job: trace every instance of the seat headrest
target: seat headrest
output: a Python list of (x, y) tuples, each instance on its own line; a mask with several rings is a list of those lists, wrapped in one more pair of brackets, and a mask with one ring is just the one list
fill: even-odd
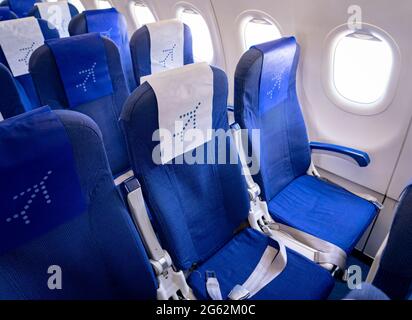
[(132, 63), (130, 52), (127, 24), (125, 17), (114, 8), (108, 8), (110, 9), (96, 10), (87, 10), (72, 19), (69, 26), (69, 31), (71, 35), (80, 35), (80, 34), (97, 32), (113, 41), (118, 47), (126, 77), (130, 88), (129, 89), (133, 90), (137, 87), (134, 79)]
[(7, 7), (0, 7), (0, 21), (2, 21), (16, 19), (18, 18), (16, 14), (13, 12)]
[(36, 3), (34, 7), (29, 14), (33, 14), (35, 17), (43, 19), (49, 22), (51, 29), (56, 28), (58, 31), (61, 38), (70, 36), (68, 28), (70, 22), (72, 17), (71, 9), (67, 1), (59, 1), (57, 2), (42, 2)]
[(45, 42), (54, 56), (66, 94), (67, 100), (70, 107), (75, 107), (80, 105), (112, 94), (113, 90), (112, 82), (110, 76), (107, 61), (106, 52), (102, 37), (97, 33), (92, 33), (61, 39), (54, 39)]
[(15, 77), (21, 76), (29, 73), (29, 64), (30, 58), (33, 52), (44, 43), (44, 37), (38, 21), (35, 17), (29, 17), (27, 18), (17, 19), (0, 22), (0, 45), (6, 59), (9, 67)]
[(7, 0), (8, 5), (13, 12), (19, 17), (26, 17), (31, 9), (32, 9), (34, 5), (38, 0)]
[(184, 65), (193, 63), (192, 37), (189, 27), (178, 20), (166, 20), (148, 24), (136, 31), (131, 40), (131, 48), (136, 80), (141, 83), (145, 82), (141, 77), (172, 69), (181, 67)]
[[(211, 67), (206, 63), (200, 63), (185, 66), (149, 76), (146, 79), (152, 88), (156, 96), (157, 102), (159, 129), (163, 131), (165, 135), (164, 139), (160, 138), (160, 163), (165, 164), (179, 156), (200, 146), (211, 140), (212, 136), (212, 121), (214, 88), (213, 83), (213, 73)], [(196, 129), (201, 131), (202, 135), (195, 142), (184, 139), (185, 133), (191, 129)], [(173, 144), (167, 137), (169, 132), (173, 138)], [(158, 132), (161, 136), (163, 132)]]
[(260, 78), (259, 99), (259, 112), (262, 113), (277, 106), (280, 103), (288, 98), (291, 85), (295, 86), (297, 68), (300, 50), (295, 38), (293, 37), (288, 37), (258, 45), (251, 48), (260, 51), (263, 57), (263, 61)]
[(47, 106), (4, 121), (0, 123), (0, 174), (2, 178), (0, 184), (0, 255), (34, 239), (48, 232), (71, 219), (85, 212), (86, 206), (76, 169), (71, 145), (64, 127), (59, 119)]

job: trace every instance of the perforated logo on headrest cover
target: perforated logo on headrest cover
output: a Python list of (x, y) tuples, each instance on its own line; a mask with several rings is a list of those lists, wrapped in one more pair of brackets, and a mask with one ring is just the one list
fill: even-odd
[(0, 255), (21, 245), (28, 243), (36, 238), (46, 234), (77, 216), (85, 212), (86, 206), (75, 167), (72, 149), (64, 127), (57, 116), (47, 108), (42, 108), (17, 117), (6, 120), (0, 123), (0, 174), (2, 178), (0, 182)]
[(55, 58), (66, 95), (70, 107), (76, 107), (82, 104), (88, 103), (113, 93), (113, 88), (108, 66), (106, 52), (102, 36), (97, 33), (92, 33), (61, 39), (55, 39), (46, 41)]

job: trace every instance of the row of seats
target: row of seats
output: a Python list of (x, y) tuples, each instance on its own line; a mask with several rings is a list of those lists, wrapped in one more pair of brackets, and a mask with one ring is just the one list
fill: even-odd
[[(2, 184), (0, 193), (5, 200), (0, 202), (2, 217), (0, 222), (1, 234), (1, 299), (65, 299), (69, 298), (90, 299), (153, 298), (158, 285), (151, 269), (141, 241), (124, 204), (115, 187), (107, 159), (100, 130), (90, 118), (74, 111), (53, 111), (47, 106), (4, 121), (0, 125), (0, 149), (3, 155), (0, 172), (8, 183)], [(135, 173), (140, 180), (161, 241), (170, 253), (175, 267), (191, 273), (187, 281), (198, 299), (209, 299), (206, 276), (211, 269), (218, 276), (221, 294), (225, 300), (235, 285), (245, 283), (268, 247), (280, 250), (279, 244), (257, 230), (246, 228), (238, 232), (238, 227), (247, 218), (250, 207), (247, 187), (238, 164), (181, 165), (179, 161), (161, 165), (153, 163), (153, 132), (157, 130), (167, 102), (175, 99), (174, 90), (199, 90), (192, 96), (184, 94), (181, 103), (172, 105), (176, 118), (192, 108), (188, 101), (211, 101), (210, 128), (228, 130), (229, 126), (226, 113), (227, 79), (221, 70), (203, 64), (166, 73), (160, 78), (149, 79), (128, 98), (120, 117)], [(254, 299), (325, 299), (334, 285), (330, 272), (287, 248), (287, 264), (279, 275), (253, 296)], [(409, 268), (393, 273), (393, 256), (387, 259), (385, 254), (376, 282), (382, 281), (393, 288), (400, 281), (392, 297), (408, 292), (411, 278)], [(410, 223), (410, 198), (412, 187), (405, 191), (393, 228), (394, 232), (400, 229), (400, 234), (391, 235), (388, 252), (399, 251), (399, 242), (405, 243), (405, 223)], [(64, 273), (64, 290), (49, 290), (45, 283), (44, 271), (51, 265), (58, 265)], [(214, 137), (198, 147), (216, 147)], [(199, 124), (208, 113), (199, 111)], [(236, 148), (229, 139), (226, 143), (226, 149)], [(408, 264), (398, 253), (396, 261)], [(201, 90), (203, 85), (210, 90)]]
[[(57, 3), (39, 3), (28, 13), (38, 20), (27, 18), (11, 20), (0, 22), (0, 44), (2, 48), (0, 52), (0, 62), (10, 70), (19, 89), (20, 99), (22, 103), (10, 110), (10, 103), (6, 103), (7, 107), (0, 106), (0, 113), (6, 118), (37, 107), (42, 105), (34, 88), (29, 71), (29, 63), (31, 54), (47, 40), (70, 35), (74, 36), (89, 33), (97, 32), (106, 37), (110, 38), (118, 47), (129, 90), (133, 91), (140, 82), (142, 77), (171, 68), (179, 67), (185, 64), (193, 63), (192, 43), (190, 29), (182, 23), (174, 20), (147, 25), (136, 31), (129, 44), (126, 22), (124, 17), (114, 9), (100, 10), (89, 10), (78, 14), (77, 10), (66, 2), (58, 2), (59, 6), (66, 7), (66, 14), (56, 22), (63, 25), (56, 29), (51, 27), (51, 23), (55, 23), (54, 18), (55, 11), (46, 10)], [(10, 74), (3, 71), (0, 77), (6, 79), (10, 82)], [(10, 47), (17, 49), (8, 49)], [(165, 43), (164, 39), (168, 39)]]
[[(252, 229), (245, 229), (233, 236), (239, 225), (248, 218), (250, 206), (246, 183), (242, 177), (239, 165), (218, 165), (194, 166), (173, 164), (161, 165), (153, 163), (152, 151), (155, 146), (152, 137), (165, 113), (170, 121), (189, 112), (196, 113), (199, 106), (204, 105), (205, 111), (200, 112), (196, 121), (211, 129), (229, 129), (226, 110), (227, 98), (227, 79), (222, 71), (203, 64), (190, 66), (162, 73), (157, 77), (150, 77), (130, 95), (123, 62), (122, 46), (96, 32), (62, 39), (49, 39), (32, 54), (29, 65), (30, 74), (42, 105), (48, 105), (53, 109), (71, 109), (90, 116), (99, 126), (112, 173), (116, 178), (132, 166), (135, 176), (142, 184), (145, 198), (161, 241), (178, 269), (188, 271), (196, 268), (187, 280), (198, 298), (208, 298), (206, 273), (211, 269), (218, 275), (222, 297), (227, 298), (234, 285), (244, 283), (269, 246), (279, 254), (281, 247), (269, 237)], [(372, 203), (345, 190), (306, 173), (310, 166), (310, 147), (296, 94), (295, 81), (299, 50), (294, 37), (284, 39), (255, 47), (248, 51), (240, 62), (236, 74), (235, 117), (242, 128), (261, 130), (260, 141), (251, 141), (252, 146), (260, 145), (259, 157), (261, 170), (253, 177), (262, 190), (262, 198), (269, 206), (270, 214), (275, 220), (331, 243), (348, 254), (376, 215), (377, 207)], [(333, 285), (333, 279), (328, 271), (288, 248), (286, 265), (280, 275), (256, 294), (254, 298), (322, 299), (327, 297)], [(146, 71), (153, 72), (152, 53), (156, 49), (168, 48), (159, 43), (165, 36), (165, 25), (172, 26), (173, 35), (178, 23), (151, 25), (136, 32), (133, 38), (141, 39), (139, 35), (146, 34), (132, 52), (145, 48), (147, 53), (137, 61), (145, 61)], [(6, 124), (25, 127), (20, 121), (30, 121), (40, 115), (45, 123), (62, 121), (60, 114), (45, 109), (5, 121), (5, 135), (13, 129)], [(368, 161), (367, 155), (355, 150), (328, 145), (313, 144), (312, 149), (321, 148), (341, 152), (356, 159), (361, 166)], [(52, 224), (47, 230), (33, 232), (33, 238), (57, 226)], [(146, 253), (141, 253), (141, 260), (148, 266)], [(36, 137), (36, 125), (27, 137)], [(77, 138), (87, 140), (87, 134), (80, 132)], [(76, 16), (72, 21), (79, 21), (80, 29), (84, 21)], [(85, 126), (85, 117), (77, 116), (80, 123)], [(81, 192), (77, 191), (77, 200), (82, 203)], [(114, 10), (100, 12), (112, 16)], [(5, 150), (11, 142), (5, 137)], [(233, 149), (233, 145), (228, 141), (227, 150)], [(203, 143), (210, 148), (211, 140)], [(118, 122), (120, 116), (124, 133)], [(176, 92), (190, 92), (176, 96)], [(84, 211), (84, 206), (73, 211)], [(163, 35), (155, 39), (152, 35)], [(180, 30), (187, 29), (180, 24)]]

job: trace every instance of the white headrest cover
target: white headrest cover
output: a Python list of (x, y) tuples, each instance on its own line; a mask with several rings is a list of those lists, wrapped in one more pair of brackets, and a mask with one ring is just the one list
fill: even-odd
[[(158, 107), (158, 113), (159, 129), (168, 131), (173, 138), (172, 146), (170, 146), (170, 140), (164, 140), (160, 139), (161, 159), (162, 165), (175, 158), (204, 144), (212, 139), (212, 120), (214, 88), (213, 83), (213, 72), (210, 66), (206, 63), (197, 63), (153, 75), (147, 78), (147, 82), (150, 84), (156, 95)], [(190, 130), (195, 128), (197, 134), (195, 140), (193, 137), (193, 131)]]
[(150, 36), (151, 54), (151, 73), (153, 74), (171, 69), (180, 67), (184, 65), (184, 24), (178, 20), (167, 20), (146, 25), (149, 31)]
[(39, 11), (40, 17), (50, 23), (50, 29), (55, 27), (58, 31), (61, 38), (70, 36), (68, 29), (69, 24), (71, 20), (70, 8), (67, 1), (60, 1), (56, 2), (41, 2), (35, 4)]
[(44, 38), (37, 20), (33, 17), (28, 17), (28, 18), (9, 20), (0, 22), (0, 44), (14, 77), (20, 76), (29, 73), (28, 66), (29, 68), (29, 61), (32, 54), (37, 48), (44, 44)]

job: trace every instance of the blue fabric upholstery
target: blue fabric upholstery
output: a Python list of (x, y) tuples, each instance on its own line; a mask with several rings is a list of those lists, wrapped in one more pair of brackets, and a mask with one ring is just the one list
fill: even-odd
[[(114, 176), (119, 175), (130, 168), (126, 146), (118, 121), (122, 107), (129, 93), (121, 65), (119, 53), (115, 44), (111, 41), (101, 37), (103, 43), (112, 87), (113, 89), (113, 94), (96, 99), (72, 108), (71, 108), (67, 98), (61, 75), (61, 73), (52, 50), (46, 44), (34, 52), (30, 62), (30, 70), (38, 93), (42, 103), (49, 106), (53, 109), (71, 109), (85, 114), (91, 117), (99, 126), (103, 134), (103, 138), (110, 163)], [(80, 39), (76, 45), (84, 49), (84, 42), (87, 43), (90, 36), (92, 38), (96, 35), (90, 34), (63, 39), (62, 41), (75, 38)], [(71, 56), (70, 59), (75, 64), (77, 60), (81, 64), (80, 57)], [(95, 50), (89, 45), (89, 49), (92, 53)]]
[[(34, 86), (32, 78), (30, 74), (24, 74), (26, 75), (19, 76), (15, 78), (16, 80), (19, 93), (22, 100), (26, 101), (30, 101), (30, 103), (24, 103), (24, 111), (28, 111), (41, 106), (36, 90)], [(49, 29), (47, 21), (43, 20), (38, 20), (39, 24), (45, 40), (57, 38), (60, 37), (56, 29)], [(4, 65), (10, 69), (8, 62), (2, 49), (0, 47), (0, 63)], [(5, 91), (3, 95), (7, 96), (9, 92)], [(18, 114), (16, 109), (12, 115)]]
[(28, 99), (23, 89), (17, 80), (13, 76), (9, 70), (2, 64), (0, 64), (0, 86), (2, 89), (2, 93), (0, 97), (0, 112), (5, 120), (6, 119), (15, 116), (24, 112), (31, 109), (31, 103)]
[[(239, 164), (232, 164), (228, 161), (224, 164), (188, 164), (178, 159), (165, 165), (159, 165), (153, 162), (152, 152), (158, 143), (152, 141), (152, 135), (159, 128), (158, 119), (158, 108), (156, 95), (149, 83), (145, 82), (133, 92), (126, 103), (121, 116), (121, 120), (126, 136), (133, 169), (142, 185), (146, 201), (152, 214), (155, 226), (163, 245), (171, 255), (174, 263), (180, 269), (187, 270), (196, 267), (189, 281), (199, 299), (208, 299), (205, 289), (205, 270), (215, 270), (223, 288), (223, 293), (226, 298), (228, 291), (250, 274), (267, 245), (274, 243), (265, 236), (249, 229), (242, 231), (239, 235), (234, 237), (235, 232), (248, 217), (249, 203), (245, 182)], [(295, 253), (290, 253), (287, 272), (281, 277), (270, 284), (257, 295), (256, 299), (319, 299), (327, 297), (333, 285), (333, 280), (327, 271), (313, 264)], [(212, 129), (229, 130), (227, 115), (227, 78), (221, 70), (212, 67), (214, 85)], [(214, 143), (215, 136), (205, 146), (205, 158), (210, 148), (217, 148), (218, 143)], [(226, 156), (234, 147), (228, 138), (226, 144)], [(217, 155), (222, 149), (214, 149)], [(194, 150), (193, 154), (199, 152), (199, 148)]]
[(8, 7), (20, 18), (28, 16), (28, 15), (30, 11), (33, 7), (36, 2), (40, 2), (43, 0), (6, 0), (1, 2), (0, 6), (6, 6)]
[[(270, 211), (275, 219), (295, 227), (336, 244), (349, 253), (376, 215), (376, 208), (370, 203), (342, 189), (305, 175), (312, 161), (306, 129), (296, 92), (296, 75), (300, 50), (294, 37), (277, 40), (253, 47), (243, 55), (237, 67), (235, 78), (235, 118), (242, 128), (248, 129), (252, 147), (260, 151), (255, 157), (260, 159), (260, 172), (254, 176), (255, 181), (260, 185), (264, 199), (268, 202)], [(252, 141), (251, 129), (260, 129), (260, 141)]]
[(18, 18), (16, 14), (7, 7), (0, 7), (0, 21), (2, 21), (16, 19)]
[[(0, 256), (44, 234), (83, 213), (86, 208), (74, 164), (72, 149), (68, 141), (66, 133), (58, 117), (46, 108), (41, 108), (26, 117), (15, 117), (3, 123), (0, 128), (0, 152), (2, 156), (0, 162), (0, 173), (2, 180), (0, 191), (4, 200), (0, 202)], [(22, 166), (25, 162), (30, 164), (26, 170), (22, 170)]]
[[(90, 34), (62, 39), (46, 41), (47, 46), (50, 48), (54, 56), (63, 84), (68, 102), (70, 107), (74, 108), (78, 106), (106, 96), (113, 95), (113, 88), (109, 73), (105, 49), (102, 37), (97, 33)], [(76, 56), (76, 60), (71, 58)]]
[[(188, 280), (189, 284), (194, 291), (195, 295), (198, 299), (209, 299), (206, 289), (206, 271), (214, 270), (219, 281), (223, 299), (226, 299), (235, 284), (243, 284), (251, 274), (258, 263), (264, 251), (268, 245), (278, 248), (277, 244), (269, 238), (254, 230), (247, 229), (238, 235), (206, 262), (193, 272)], [(317, 266), (302, 256), (290, 250), (287, 250), (288, 261), (287, 266), (282, 273), (253, 297), (254, 300), (317, 300), (326, 299), (334, 286), (334, 282), (328, 271)]]
[[(130, 41), (130, 48), (132, 57), (135, 80), (138, 85), (140, 84), (140, 78), (148, 75), (152, 74), (151, 67), (151, 49), (150, 34), (148, 28), (145, 26), (143, 26), (134, 33)], [(184, 65), (191, 64), (194, 62), (193, 56), (192, 39), (192, 35), (189, 27), (184, 24)]]
[(391, 228), (387, 245), (384, 252), (375, 278), (373, 284), (386, 293), (391, 299), (402, 300), (406, 300), (412, 293), (412, 185), (409, 185), (405, 190), (396, 211), (394, 220)]
[[(80, 192), (86, 204), (85, 210), (76, 216), (5, 254), (0, 254), (0, 299), (154, 299), (156, 295), (156, 282), (139, 236), (114, 184), (105, 153), (100, 132), (96, 125), (89, 117), (70, 111), (56, 111), (52, 120), (39, 116), (50, 112), (41, 109), (5, 121), (0, 124), (1, 131), (0, 140), (8, 155), (12, 158), (16, 147), (29, 138), (29, 129), (34, 141), (45, 135), (53, 139), (59, 121), (61, 140), (64, 135), (74, 159), (75, 174), (80, 184)], [(60, 145), (52, 143), (50, 150), (38, 149), (17, 160), (12, 166), (28, 177), (33, 177), (33, 160), (42, 159), (45, 165), (55, 165), (60, 175), (64, 168), (60, 166)], [(48, 267), (53, 265), (61, 266), (62, 273), (62, 290), (49, 290), (47, 286), (48, 279), (51, 275), (47, 274)], [(0, 196), (1, 202), (10, 201), (2, 191)], [(60, 205), (68, 205), (67, 200), (59, 199)], [(2, 161), (1, 168), (7, 170), (6, 164)], [(33, 217), (33, 222), (37, 219), (42, 220), (43, 216)], [(64, 187), (67, 179), (58, 182)]]
[(338, 186), (326, 182), (311, 176), (301, 176), (293, 181), (272, 199), (268, 204), (270, 213), (276, 221), (304, 231), (338, 246), (349, 254), (360, 239), (364, 232), (366, 227), (371, 223), (377, 210), (373, 204), (358, 197)]
[(372, 285), (368, 283), (362, 283), (362, 289), (357, 290), (357, 289), (351, 291), (345, 298), (345, 300), (378, 300), (382, 301), (385, 300), (389, 300), (388, 296), (387, 296), (380, 290)]
[(69, 31), (71, 35), (76, 35), (94, 32), (98, 32), (114, 41), (119, 49), (122, 63), (130, 91), (133, 91), (136, 87), (136, 83), (134, 79), (132, 63), (130, 52), (126, 18), (114, 8), (109, 9), (99, 10), (87, 10), (72, 19), (69, 26)]
[[(260, 129), (261, 135), (260, 148), (260, 171), (255, 178), (260, 187), (267, 202), (296, 178), (305, 174), (310, 164), (310, 152), (306, 130), (303, 118), (297, 98), (295, 80), (299, 54), (299, 47), (294, 38), (285, 38), (280, 40), (271, 42), (251, 49), (241, 58), (236, 71), (235, 80), (235, 119), (242, 128), (253, 129)], [(280, 96), (279, 98), (274, 90), (278, 88)]]

